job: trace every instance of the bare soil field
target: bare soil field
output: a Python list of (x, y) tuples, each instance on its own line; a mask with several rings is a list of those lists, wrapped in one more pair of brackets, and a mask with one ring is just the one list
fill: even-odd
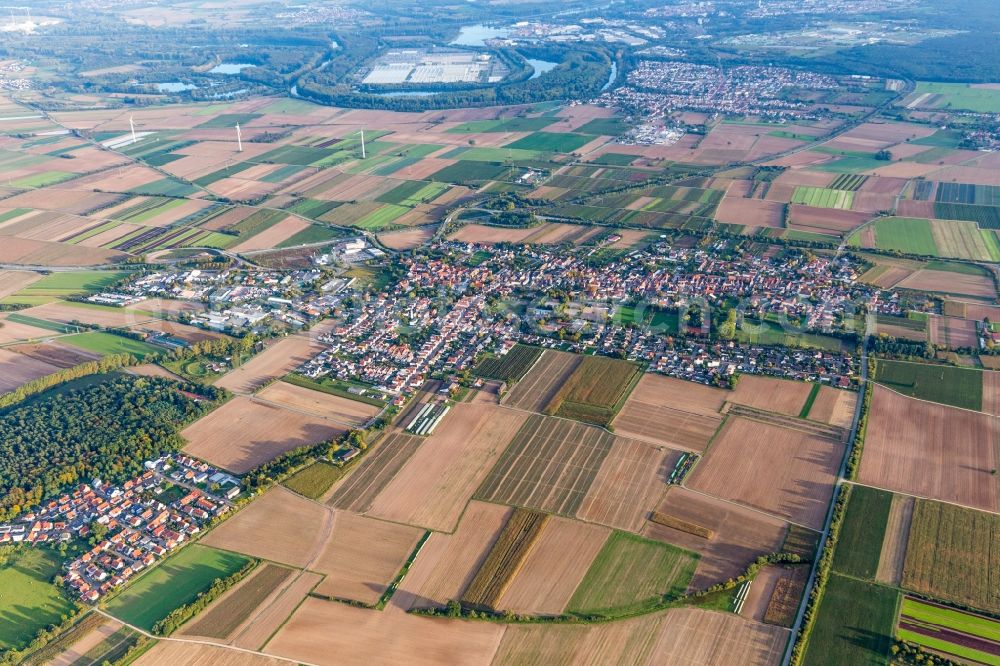
[(996, 169), (989, 169), (972, 166), (947, 166), (933, 173), (933, 179), (944, 182), (957, 182), (984, 185), (989, 185), (1000, 186), (1000, 170)]
[(582, 360), (582, 356), (551, 350), (545, 350), (530, 370), (514, 387), (503, 400), (504, 404), (519, 409), (537, 412), (541, 412), (559, 389), (570, 377)]
[(371, 514), (385, 519), (448, 532), (455, 529), (466, 504), (527, 418), (526, 414), (494, 405), (461, 403), (455, 405), (433, 434), (376, 498), (370, 509)]
[(0, 263), (14, 263), (29, 266), (95, 266), (114, 262), (126, 256), (120, 252), (95, 248), (19, 238), (12, 236), (0, 235)]
[[(646, 373), (637, 384), (626, 403), (625, 408), (631, 403), (641, 403), (658, 408), (666, 407), (683, 412), (709, 417), (720, 418), (719, 413), (726, 401), (732, 399), (730, 391), (653, 373)], [(615, 427), (618, 428), (620, 424), (616, 422)]]
[(190, 666), (289, 666), (287, 661), (205, 644), (170, 641), (160, 641), (133, 663), (139, 666), (176, 666), (181, 663)]
[(130, 327), (150, 321), (152, 317), (148, 314), (132, 309), (79, 304), (57, 301), (26, 309), (21, 311), (23, 315), (54, 322), (67, 323), (74, 321), (105, 327)]
[(762, 568), (754, 578), (747, 595), (746, 601), (739, 616), (758, 622), (762, 622), (772, 595), (780, 579), (789, 577), (792, 572), (787, 568), (772, 565)]
[(25, 271), (20, 271), (0, 270), (0, 298), (3, 298), (19, 291), (41, 278), (42, 274)]
[(515, 576), (497, 604), (498, 608), (519, 613), (540, 614), (559, 614), (563, 612), (577, 587), (610, 534), (611, 530), (597, 525), (593, 525), (558, 517), (551, 517), (545, 524), (540, 535)]
[(380, 243), (391, 249), (398, 250), (407, 250), (418, 247), (431, 238), (436, 230), (436, 226), (425, 226), (402, 231), (380, 234), (377, 236)]
[(273, 406), (244, 396), (238, 396), (183, 430), (181, 434), (188, 441), (183, 451), (237, 474), (242, 474), (297, 446), (309, 445), (332, 439), (346, 432), (347, 428), (322, 418)]
[[(643, 439), (686, 450), (702, 452), (722, 422), (722, 417), (710, 411), (720, 396), (708, 391), (716, 391), (697, 384), (651, 374), (645, 374), (614, 421), (615, 432), (622, 435)], [(684, 411), (667, 406), (676, 402), (671, 399), (671, 389), (681, 389), (672, 382), (677, 382), (702, 389), (706, 402), (696, 407), (707, 414)]]
[(100, 354), (62, 345), (54, 341), (37, 344), (26, 344), (7, 347), (8, 351), (16, 352), (26, 357), (52, 365), (58, 368), (69, 368), (83, 363), (101, 358)]
[(762, 410), (793, 416), (798, 416), (814, 385), (809, 383), (752, 375), (742, 376), (735, 390), (732, 391), (728, 399), (731, 402)]
[(982, 412), (996, 416), (1000, 416), (1000, 373), (995, 370), (983, 371), (982, 386)]
[(513, 511), (510, 507), (473, 501), (469, 503), (456, 531), (452, 534), (434, 532), (425, 544), (391, 601), (391, 606), (398, 610), (408, 610), (412, 608), (425, 608), (443, 605), (449, 600), (460, 598), (482, 564)]
[[(139, 325), (137, 329), (143, 331), (157, 333), (162, 333), (189, 343), (194, 343), (224, 338), (222, 334), (183, 324), (176, 322), (164, 320), (152, 320)], [(149, 305), (155, 305), (151, 301)]]
[(490, 244), (507, 242), (512, 243), (561, 243), (564, 238), (580, 230), (580, 225), (553, 223), (545, 223), (537, 227), (519, 228), (507, 228), (482, 225), (473, 223), (463, 226), (448, 238), (461, 242), (466, 242)]
[(226, 591), (210, 604), (191, 621), (184, 624), (179, 631), (180, 635), (206, 639), (216, 641), (225, 641), (242, 629), (247, 622), (252, 620), (258, 609), (267, 605), (300, 575), (300, 571), (268, 562), (263, 562), (252, 571), (248, 576)]
[(305, 388), (279, 381), (272, 384), (257, 394), (257, 398), (289, 408), (308, 412), (321, 417), (333, 420), (350, 427), (361, 426), (381, 411), (378, 407), (350, 399)]
[(876, 578), (880, 582), (896, 586), (901, 584), (910, 529), (915, 501), (913, 497), (893, 495), (886, 527)]
[(649, 232), (641, 230), (629, 229), (622, 229), (615, 232), (621, 238), (610, 246), (616, 249), (631, 248), (640, 245), (644, 240), (650, 236)]
[(795, 228), (818, 233), (842, 234), (852, 230), (871, 218), (870, 214), (862, 212), (829, 208), (816, 208), (792, 203), (789, 208), (789, 224)]
[(874, 391), (859, 475), (860, 481), (877, 487), (994, 512), (1000, 510), (1000, 480), (990, 470), (1000, 467), (1000, 424), (997, 417), (909, 398), (876, 384)]
[(392, 430), (376, 444), (374, 450), (366, 454), (361, 464), (343, 480), (333, 486), (326, 501), (330, 506), (362, 513), (368, 511), (375, 499), (424, 442), (423, 438)]
[(6, 320), (5, 315), (0, 315), (0, 345), (27, 340), (33, 340), (47, 338), (58, 334), (56, 332), (45, 329)]
[(325, 578), (314, 590), (315, 594), (336, 598), (343, 598), (374, 605), (398, 573), (425, 532), (410, 526), (386, 522), (338, 510), (334, 515), (333, 530), (318, 559), (309, 566), (311, 570), (325, 574)]
[(398, 612), (378, 612), (308, 597), (265, 648), (266, 652), (296, 660), (318, 664), (370, 666), (374, 653), (383, 664), (489, 664), (507, 627), (493, 623), (429, 618)]
[(521, 664), (544, 664), (554, 666), (598, 665), (614, 663), (652, 666), (731, 666), (738, 654), (738, 663), (747, 666), (772, 666), (779, 663), (788, 635), (787, 630), (750, 621), (731, 614), (684, 608), (618, 622), (579, 626), (513, 625), (508, 628), (493, 663), (497, 666)]
[(297, 567), (305, 567), (320, 553), (329, 535), (333, 521), (332, 512), (325, 507), (301, 497), (280, 486), (275, 486), (208, 534), (200, 541), (205, 545), (246, 554), (255, 557)]
[(0, 393), (11, 391), (32, 380), (57, 372), (60, 368), (49, 363), (0, 348)]
[(240, 367), (233, 370), (215, 382), (216, 386), (238, 393), (252, 392), (271, 379), (286, 375), (321, 350), (322, 346), (305, 336), (292, 336), (281, 339)]
[(718, 207), (715, 213), (715, 219), (723, 223), (761, 227), (782, 228), (784, 205), (780, 202), (755, 199), (748, 199), (726, 196)]
[(259, 606), (255, 614), (231, 636), (230, 643), (235, 646), (258, 651), (287, 619), (306, 597), (309, 592), (320, 582), (322, 576), (312, 572), (302, 571), (285, 588)]
[(917, 272), (899, 283), (898, 287), (917, 290), (938, 292), (991, 299), (995, 299), (997, 295), (996, 289), (991, 279), (983, 275), (969, 275), (945, 271), (930, 270), (924, 269)]
[(978, 347), (978, 337), (975, 321), (951, 317), (943, 317), (936, 315), (931, 315), (929, 320), (932, 343), (955, 348), (963, 347), (974, 348)]
[(49, 662), (49, 666), (70, 666), (81, 663), (88, 663), (84, 656), (123, 627), (122, 623), (107, 617), (102, 624), (82, 635), (64, 651), (56, 656)]
[(822, 386), (809, 411), (808, 418), (814, 420), (848, 429), (852, 425), (858, 394), (852, 391), (843, 390)]
[(616, 437), (615, 442), (576, 514), (581, 519), (637, 533), (642, 527), (649, 510), (656, 506), (666, 487), (665, 482), (681, 454), (675, 451), (637, 440)]
[(295, 216), (290, 215), (280, 222), (253, 236), (233, 247), (232, 251), (241, 252), (253, 250), (271, 249), (296, 234), (312, 226), (309, 222)]
[(731, 417), (724, 426), (707, 455), (696, 467), (690, 478), (689, 486), (715, 496), (743, 503), (814, 529), (821, 528), (843, 453), (843, 443), (801, 432), (740, 417)]
[(690, 586), (690, 590), (700, 590), (742, 573), (757, 556), (779, 551), (785, 539), (788, 524), (780, 519), (681, 487), (671, 487), (656, 510), (665, 514), (711, 530), (713, 536), (708, 539), (656, 523), (648, 521), (641, 531), (644, 536), (663, 541), (700, 553), (701, 558)]

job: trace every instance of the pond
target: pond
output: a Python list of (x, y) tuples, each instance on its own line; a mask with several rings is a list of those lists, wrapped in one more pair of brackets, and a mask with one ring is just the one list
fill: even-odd
[(527, 59), (527, 61), (532, 67), (535, 70), (529, 79), (534, 79), (545, 73), (550, 71), (556, 67), (558, 63), (548, 61), (532, 59)]
[(251, 63), (222, 63), (207, 71), (209, 73), (214, 74), (235, 75), (240, 73), (244, 69), (258, 66)]
[(155, 84), (159, 92), (170, 93), (177, 93), (197, 89), (198, 86), (178, 81), (174, 81), (172, 82), (161, 82)]
[(485, 46), (485, 42), (490, 39), (506, 37), (509, 33), (508, 29), (492, 27), (481, 24), (462, 27), (457, 38), (449, 43), (453, 45), (468, 46)]

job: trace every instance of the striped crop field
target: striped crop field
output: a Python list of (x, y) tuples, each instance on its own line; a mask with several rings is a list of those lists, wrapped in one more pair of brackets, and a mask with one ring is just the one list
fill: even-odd
[(899, 638), (919, 645), (929, 650), (949, 656), (978, 663), (1000, 666), (1000, 622), (990, 618), (956, 609), (936, 603), (907, 596), (903, 599), (897, 627), (897, 634)]

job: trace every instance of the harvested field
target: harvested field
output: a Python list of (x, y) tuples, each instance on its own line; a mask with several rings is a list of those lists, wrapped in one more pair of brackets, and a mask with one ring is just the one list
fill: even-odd
[[(493, 623), (429, 618), (398, 612), (378, 612), (308, 597), (265, 648), (266, 652), (307, 663), (368, 666), (372, 663), (373, 646), (377, 646), (378, 661), (388, 664), (489, 664), (507, 627)], [(349, 631), (335, 629), (350, 627)]]
[(680, 456), (678, 452), (637, 440), (616, 437), (613, 445), (576, 515), (581, 519), (634, 532), (639, 531), (650, 508), (654, 507), (664, 492), (666, 479)]
[(296, 447), (315, 444), (333, 439), (346, 432), (347, 428), (322, 418), (278, 407), (243, 396), (238, 396), (183, 430), (181, 434), (187, 441), (184, 451), (208, 462), (238, 474), (242, 474)]
[(56, 322), (65, 323), (76, 321), (104, 327), (132, 327), (152, 320), (153, 316), (143, 311), (124, 308), (106, 307), (87, 304), (77, 304), (69, 302), (57, 301), (19, 311), (19, 315)]
[(151, 649), (133, 662), (138, 666), (176, 666), (181, 663), (190, 666), (286, 666), (289, 662), (260, 655), (234, 651), (226, 648), (203, 644), (168, 641), (160, 641)]
[[(89, 663), (85, 657), (93, 651), (99, 649), (106, 640), (112, 646), (117, 639), (115, 635), (125, 626), (121, 623), (112, 619), (92, 614), (74, 626), (71, 634), (79, 634), (67, 648), (48, 662), (48, 666), (71, 666), (82, 663)], [(37, 654), (21, 662), (27, 666), (34, 666), (38, 658)], [(60, 641), (65, 640), (65, 635), (60, 637)], [(97, 626), (90, 628), (95, 621)]]
[(896, 285), (901, 288), (991, 299), (995, 299), (998, 295), (991, 279), (984, 275), (970, 275), (951, 272), (924, 269), (916, 272)]
[(230, 640), (233, 645), (248, 649), (259, 650), (280, 627), (300, 604), (321, 579), (321, 575), (310, 572), (301, 572), (288, 586), (260, 608), (256, 615), (246, 623)]
[[(798, 609), (805, 591), (809, 573), (808, 567), (804, 566), (782, 568), (781, 573), (770, 592), (769, 598), (766, 599), (766, 606), (760, 620), (768, 624), (789, 628), (793, 626)], [(751, 595), (755, 592), (751, 589)], [(748, 606), (750, 601), (748, 597)]]
[(929, 326), (931, 343), (948, 347), (953, 349), (962, 347), (973, 348), (978, 347), (978, 336), (976, 328), (976, 322), (952, 317), (943, 317), (936, 315), (931, 315), (929, 319)]
[(532, 414), (525, 422), (476, 493), (478, 499), (534, 508), (549, 512), (572, 515), (580, 508), (614, 442), (614, 437), (605, 431), (581, 424)]
[(857, 392), (837, 389), (826, 386), (821, 386), (808, 414), (809, 419), (848, 429), (851, 427), (858, 397)]
[(540, 535), (548, 519), (546, 514), (517, 507), (508, 519), (506, 524), (462, 595), (461, 600), (463, 605), (475, 608), (495, 609), (498, 602), (517, 573)]
[(870, 214), (862, 212), (829, 208), (816, 208), (795, 204), (789, 206), (789, 225), (801, 230), (837, 235), (841, 235), (854, 229), (871, 218)]
[(58, 333), (55, 331), (22, 323), (9, 320), (5, 315), (0, 314), (0, 345), (24, 341), (41, 339), (51, 337)]
[(256, 398), (295, 410), (304, 411), (323, 418), (329, 419), (350, 427), (362, 426), (381, 411), (378, 407), (361, 402), (279, 381), (270, 385), (258, 393)]
[(36, 240), (0, 235), (0, 263), (13, 263), (25, 265), (54, 266), (96, 266), (120, 260), (126, 256), (117, 251)]
[(780, 551), (787, 532), (787, 524), (781, 520), (679, 487), (672, 487), (657, 508), (660, 512), (711, 530), (713, 537), (708, 539), (648, 521), (641, 533), (647, 537), (668, 542), (702, 554), (689, 589), (701, 590), (740, 574), (758, 556)]
[(418, 436), (404, 434), (397, 431), (390, 431), (375, 447), (373, 451), (367, 453), (357, 469), (335, 487), (327, 502), (330, 506), (362, 513), (367, 512), (375, 499), (416, 452), (424, 440)]
[[(758, 622), (763, 622), (771, 600), (779, 581), (790, 576), (792, 570), (781, 566), (769, 565), (761, 569), (753, 579), (740, 615)], [(797, 607), (792, 609), (792, 620)], [(808, 571), (805, 566), (799, 569), (805, 569), (808, 577)]]
[(551, 350), (546, 350), (528, 373), (508, 394), (504, 400), (504, 404), (520, 409), (537, 412), (541, 412), (576, 369), (581, 361), (582, 356)]
[(728, 398), (730, 402), (766, 411), (792, 416), (798, 416), (811, 392), (814, 384), (753, 375), (746, 375), (740, 379), (736, 389), (732, 391)]
[(843, 443), (830, 439), (741, 417), (731, 417), (724, 426), (705, 459), (698, 464), (690, 478), (689, 487), (723, 498), (743, 503), (814, 529), (822, 527), (843, 453)]
[(449, 239), (462, 242), (490, 244), (501, 243), (538, 243), (557, 244), (568, 240), (578, 240), (577, 236), (581, 229), (589, 229), (578, 225), (557, 223), (545, 223), (539, 226), (523, 228), (508, 228), (482, 225), (473, 223), (464, 226), (449, 236)]
[[(615, 432), (623, 435), (647, 440), (690, 451), (703, 451), (722, 422), (722, 417), (711, 411), (717, 403), (721, 408), (721, 400), (727, 395), (723, 391), (692, 383), (647, 373), (641, 380), (614, 421)], [(687, 396), (700, 412), (692, 412), (673, 407), (677, 402), (672, 399), (674, 392), (689, 388), (704, 398), (704, 402), (697, 404), (698, 396)]]
[(412, 458), (386, 486), (371, 505), (370, 514), (387, 519), (441, 531), (453, 531), (468, 501), (528, 416), (493, 404), (456, 404), (425, 444), (418, 449)]
[(320, 351), (322, 346), (305, 336), (290, 336), (280, 340), (242, 366), (233, 370), (217, 381), (215, 385), (237, 393), (252, 392), (271, 379), (283, 376), (290, 372)]
[(513, 510), (505, 506), (475, 502), (470, 502), (454, 534), (434, 532), (424, 546), (391, 602), (392, 609), (424, 608), (442, 606), (449, 600), (457, 600), (463, 593), (480, 567), (506, 523)]
[(919, 593), (994, 613), (1000, 612), (1000, 578), (995, 574), (1000, 568), (1000, 553), (995, 545), (1000, 531), (1000, 516), (947, 504), (918, 499), (915, 503), (903, 571), (902, 586)]
[(0, 393), (11, 391), (32, 380), (57, 372), (60, 368), (49, 363), (0, 348)]
[(199, 543), (237, 552), (295, 567), (305, 567), (321, 550), (331, 529), (332, 515), (327, 508), (303, 498), (279, 486), (273, 488), (206, 535)]
[(243, 252), (255, 250), (261, 250), (274, 248), (303, 230), (310, 228), (312, 224), (298, 217), (290, 215), (288, 217), (233, 247), (233, 252)]
[(361, 516), (349, 512), (337, 511), (335, 515), (332, 533), (320, 556), (310, 565), (310, 569), (325, 574), (325, 579), (314, 589), (314, 594), (341, 599), (348, 599), (371, 605), (376, 603), (394, 579), (424, 534), (422, 530), (405, 525), (395, 524)]
[(875, 577), (877, 581), (898, 587), (901, 583), (915, 500), (907, 496), (893, 495), (881, 550), (877, 572)]
[(254, 614), (258, 607), (276, 590), (282, 587), (295, 574), (294, 570), (268, 563), (263, 563), (252, 574), (211, 604), (208, 608), (197, 616), (194, 621), (184, 625), (180, 633), (184, 635), (226, 639)]
[(436, 226), (423, 226), (401, 231), (385, 233), (377, 236), (380, 243), (391, 249), (398, 250), (407, 250), (418, 247), (431, 238), (436, 230)]
[(83, 363), (101, 358), (100, 354), (89, 352), (75, 348), (62, 345), (57, 342), (52, 341), (39, 344), (26, 344), (7, 347), (7, 351), (14, 351), (26, 357), (52, 365), (58, 368), (69, 368)]
[(785, 206), (782, 202), (754, 199), (749, 199), (726, 196), (715, 211), (715, 220), (724, 223), (760, 227), (781, 228), (783, 224), (784, 210)]
[(41, 279), (42, 275), (38, 273), (24, 271), (0, 270), (0, 298), (3, 298), (19, 291), (37, 280)]
[(982, 412), (996, 416), (1000, 416), (1000, 372), (994, 371), (983, 371), (982, 382)]
[(1000, 467), (1000, 431), (996, 417), (905, 397), (877, 384), (874, 389), (862, 460), (859, 471), (859, 481), (878, 487), (928, 498), (938, 499), (990, 511), (1000, 511), (1000, 481), (990, 470)]
[(559, 614), (563, 612), (570, 599), (611, 532), (608, 528), (553, 516), (547, 522), (530, 553), (525, 558), (522, 566), (496, 604), (498, 608), (519, 613), (538, 614)]

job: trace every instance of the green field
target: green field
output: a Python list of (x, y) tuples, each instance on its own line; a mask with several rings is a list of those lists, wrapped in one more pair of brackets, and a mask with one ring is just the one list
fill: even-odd
[(130, 192), (138, 194), (149, 195), (177, 197), (186, 197), (199, 191), (193, 186), (172, 178), (165, 178), (160, 180), (133, 188)]
[(77, 177), (77, 174), (55, 170), (51, 170), (11, 181), (11, 186), (22, 188), (41, 188), (70, 180)]
[(823, 163), (810, 167), (813, 170), (834, 173), (853, 173), (872, 170), (887, 166), (890, 162), (877, 160), (872, 157), (857, 155), (855, 156), (848, 156), (828, 162)]
[(995, 666), (1000, 666), (1000, 656), (947, 640), (947, 635), (941, 636), (937, 634), (942, 630), (952, 631), (985, 641), (1000, 642), (1000, 622), (990, 618), (961, 611), (910, 597), (904, 597), (900, 611), (900, 625), (896, 634), (904, 640), (957, 657)]
[(628, 131), (629, 125), (620, 118), (613, 117), (611, 118), (597, 118), (588, 122), (574, 131), (580, 134), (600, 136), (600, 135), (613, 137), (621, 135)]
[(63, 342), (88, 351), (92, 351), (103, 355), (122, 354), (130, 354), (140, 359), (150, 355), (162, 353), (164, 349), (141, 341), (109, 333), (98, 331), (91, 331), (68, 336), (61, 339)]
[(914, 95), (930, 94), (935, 96), (926, 99), (920, 106), (931, 106), (935, 108), (958, 109), (968, 110), (983, 113), (1000, 113), (1000, 89), (976, 88), (971, 84), (956, 83), (918, 82), (915, 90)]
[(282, 485), (299, 494), (314, 499), (318, 499), (337, 481), (344, 476), (346, 470), (325, 462), (319, 461), (297, 472), (289, 478), (282, 482)]
[(126, 622), (148, 630), (175, 609), (191, 602), (202, 592), (208, 589), (216, 579), (227, 577), (239, 570), (251, 560), (239, 554), (221, 551), (195, 544), (187, 546), (138, 578), (120, 594), (107, 603), (108, 612)]
[(528, 162), (542, 159), (546, 156), (542, 151), (508, 146), (498, 148), (484, 147), (480, 148), (474, 147), (459, 147), (443, 155), (444, 158), (476, 162)]
[(220, 114), (213, 117), (209, 120), (197, 126), (199, 128), (234, 128), (237, 123), (244, 126), (262, 115), (257, 113), (234, 113), (232, 114)]
[(545, 128), (555, 122), (555, 118), (545, 117), (513, 117), (509, 118), (465, 122), (447, 131), (451, 133), (483, 133), (506, 132), (534, 132)]
[(513, 149), (531, 151), (538, 151), (562, 153), (570, 153), (585, 145), (593, 140), (593, 136), (569, 133), (556, 133), (539, 131), (506, 145), (503, 149)]
[(60, 333), (75, 333), (81, 331), (80, 327), (60, 323), (20, 314), (17, 312), (12, 312), (6, 315), (6, 320), (14, 323), (18, 323)]
[(896, 609), (899, 593), (895, 590), (831, 573), (817, 611), (818, 615), (809, 638), (803, 663), (812, 666), (840, 666), (885, 665), (892, 642)]
[(796, 186), (791, 199), (791, 203), (823, 208), (831, 208), (843, 210), (849, 210), (853, 204), (854, 195), (852, 191), (806, 186)]
[(916, 218), (889, 217), (880, 219), (874, 222), (876, 245), (877, 249), (903, 252), (901, 253), (935, 256), (939, 256), (939, 250), (935, 242), (929, 220)]
[(951, 366), (886, 360), (878, 360), (875, 367), (874, 380), (904, 395), (952, 406), (978, 411), (982, 410), (982, 371), (976, 369)]
[(407, 181), (378, 197), (377, 200), (385, 203), (412, 207), (422, 203), (430, 202), (449, 189), (448, 185), (439, 182)]
[(570, 612), (611, 609), (627, 609), (634, 606), (661, 600), (663, 596), (678, 597), (684, 593), (694, 573), (699, 555), (668, 544), (617, 531), (611, 534), (574, 593), (567, 607)]
[(851, 491), (850, 499), (834, 556), (833, 567), (834, 571), (858, 578), (873, 580), (877, 571), (886, 527), (892, 501), (891, 493), (863, 486), (854, 486)]
[(352, 225), (360, 228), (373, 231), (383, 229), (392, 225), (394, 221), (409, 211), (410, 209), (406, 207), (392, 204), (386, 204), (356, 221)]
[(0, 655), (6, 649), (20, 649), (26, 646), (41, 629), (53, 624), (59, 624), (62, 616), (71, 612), (74, 606), (51, 581), (61, 570), (61, 561), (53, 551), (44, 548), (24, 546), (10, 558), (8, 562), (0, 567)]

